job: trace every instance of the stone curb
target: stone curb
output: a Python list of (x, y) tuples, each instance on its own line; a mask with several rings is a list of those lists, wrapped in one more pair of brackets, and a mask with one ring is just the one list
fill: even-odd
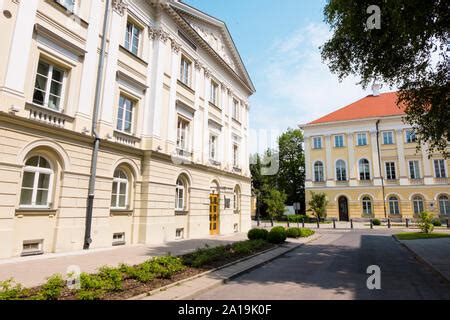
[[(259, 262), (244, 270), (239, 271), (233, 274), (222, 279), (219, 283), (202, 288), (193, 293), (180, 297), (175, 298), (178, 300), (187, 300), (205, 292), (210, 289), (225, 283), (234, 278), (251, 271), (258, 267), (267, 263), (298, 248), (299, 247), (312, 241), (319, 239), (322, 235), (315, 233), (308, 241), (301, 243), (289, 242), (295, 245), (274, 256), (264, 261)], [(277, 246), (263, 251), (227, 264), (223, 266), (213, 269), (207, 271), (189, 278), (184, 279), (168, 285), (134, 297), (127, 299), (128, 300), (140, 300), (143, 298), (151, 296), (161, 292), (169, 290), (171, 288), (176, 287), (182, 284), (202, 277), (212, 273), (216, 271), (222, 270), (226, 268), (251, 259), (259, 256), (266, 253), (277, 249), (282, 247), (284, 245), (279, 245)]]
[(450, 279), (447, 278), (443, 273), (433, 266), (430, 262), (423, 258), (419, 255), (416, 252), (403, 242), (394, 234), (392, 236), (401, 246), (409, 251), (418, 262), (426, 266), (431, 269), (432, 272), (434, 273), (443, 280), (449, 285), (450, 285)]

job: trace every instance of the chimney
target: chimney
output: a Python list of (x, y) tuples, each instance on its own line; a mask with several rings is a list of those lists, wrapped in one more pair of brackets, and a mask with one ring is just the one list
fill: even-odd
[(373, 91), (372, 95), (375, 97), (380, 95), (380, 93), (381, 85), (374, 82), (374, 84), (372, 86), (372, 93)]

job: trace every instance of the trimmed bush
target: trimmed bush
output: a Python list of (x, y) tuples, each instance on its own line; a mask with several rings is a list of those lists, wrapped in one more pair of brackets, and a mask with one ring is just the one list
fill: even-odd
[(302, 223), (303, 219), (305, 222), (305, 223), (309, 223), (312, 219), (310, 216), (306, 215), (291, 215), (287, 216), (287, 218), (290, 223)]
[(269, 233), (267, 230), (263, 229), (256, 228), (248, 231), (248, 239), (251, 240), (267, 240), (268, 234)]
[(315, 231), (307, 228), (300, 228), (300, 237), (305, 238), (311, 236), (315, 234)]
[(286, 230), (283, 228), (285, 227), (278, 226), (280, 227), (275, 227), (269, 232), (268, 239), (269, 242), (274, 244), (278, 244), (282, 243), (286, 240), (287, 236), (286, 235)]
[(62, 277), (61, 275), (57, 274), (52, 276), (48, 278), (46, 283), (42, 286), (39, 292), (37, 297), (38, 299), (47, 300), (56, 300), (60, 297), (63, 290), (65, 286), (65, 282)]
[(378, 219), (376, 218), (372, 220), (373, 225), (376, 226), (380, 226), (381, 225), (381, 221)]
[(432, 225), (436, 227), (440, 227), (442, 226), (442, 222), (438, 219), (433, 219), (432, 224), (434, 224)]
[(301, 234), (300, 228), (289, 228), (286, 230), (286, 234), (287, 238), (296, 238), (300, 237), (300, 232)]

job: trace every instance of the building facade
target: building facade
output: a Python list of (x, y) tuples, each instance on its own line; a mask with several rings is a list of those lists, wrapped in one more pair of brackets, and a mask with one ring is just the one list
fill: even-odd
[(299, 126), (304, 130), (305, 140), (306, 190), (307, 203), (311, 198), (311, 191), (317, 193), (325, 193), (329, 202), (327, 208), (327, 217), (343, 221), (374, 218), (399, 220), (412, 219), (421, 212), (428, 211), (443, 219), (450, 219), (450, 206), (449, 161), (443, 158), (442, 154), (435, 153), (429, 159), (425, 145), (418, 148), (414, 131), (403, 122), (404, 111), (396, 106), (397, 93), (379, 93), (371, 95), (308, 124)]
[[(247, 141), (249, 129), (249, 98), (255, 90), (227, 28), (223, 22), (181, 2), (161, 0), (115, 0), (105, 1), (63, 0), (0, 0), (2, 45), (0, 54), (0, 258), (40, 253), (82, 250), (84, 241), (89, 178), (94, 141), (92, 127), (101, 139), (97, 165), (91, 248), (107, 247), (124, 244), (152, 244), (175, 240), (246, 231), (250, 228), (251, 191)], [(99, 104), (98, 122), (92, 126), (95, 99), (97, 92)], [(106, 36), (105, 54), (102, 59), (103, 29)], [(98, 70), (102, 70), (100, 86), (97, 91)]]

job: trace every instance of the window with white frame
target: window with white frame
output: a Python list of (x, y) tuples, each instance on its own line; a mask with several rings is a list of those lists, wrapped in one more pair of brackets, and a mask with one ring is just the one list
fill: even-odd
[(125, 245), (126, 243), (125, 238), (125, 234), (124, 232), (120, 232), (118, 233), (114, 233), (113, 236), (113, 240), (112, 245), (115, 246)]
[(239, 101), (235, 99), (233, 99), (232, 117), (235, 120), (239, 120)]
[(313, 149), (322, 149), (322, 137), (313, 137)]
[(217, 106), (218, 104), (218, 97), (219, 87), (217, 83), (215, 81), (211, 80), (210, 87), (210, 102), (213, 104)]
[(239, 150), (239, 146), (237, 144), (233, 144), (233, 166), (236, 168), (240, 168), (240, 163)]
[(365, 195), (362, 199), (363, 214), (366, 215), (372, 215), (372, 201), (370, 197), (366, 196)]
[(396, 179), (396, 175), (395, 162), (386, 162), (385, 165), (386, 179), (389, 180), (394, 180)]
[(211, 160), (217, 161), (218, 155), (217, 156), (218, 144), (218, 139), (217, 135), (211, 134), (210, 133), (209, 144), (209, 156)]
[(176, 212), (177, 211), (186, 211), (187, 209), (187, 197), (186, 192), (187, 188), (187, 184), (184, 178), (183, 177), (179, 177), (176, 183), (175, 207)]
[(446, 178), (446, 174), (445, 163), (444, 159), (435, 159), (434, 161), (435, 177), (438, 178)]
[(119, 105), (117, 119), (117, 130), (123, 132), (130, 134), (132, 134), (134, 105), (134, 103), (129, 99), (121, 95), (119, 99)]
[(75, 8), (76, 2), (75, 0), (56, 0), (56, 2), (60, 4), (66, 8), (69, 11), (73, 13), (75, 12)]
[(357, 136), (357, 145), (360, 146), (366, 146), (368, 144), (367, 141), (367, 134), (365, 133), (358, 133)]
[(324, 180), (324, 167), (323, 162), (319, 161), (318, 161), (314, 163), (314, 181), (317, 182), (323, 182)]
[(53, 179), (54, 172), (49, 162), (43, 156), (34, 156), (26, 161), (24, 169), (21, 189), (20, 204), (21, 207), (39, 208), (50, 208), (50, 203)]
[(35, 83), (33, 98), (33, 103), (58, 111), (61, 109), (64, 91), (65, 73), (62, 69), (55, 66), (40, 59), (38, 66)]
[(413, 208), (414, 214), (418, 215), (423, 212), (424, 212), (424, 201), (422, 197), (418, 195), (417, 195), (413, 197)]
[(382, 133), (383, 137), (383, 144), (387, 145), (391, 145), (394, 144), (394, 139), (393, 132), (391, 131), (387, 131)]
[(413, 143), (417, 142), (416, 134), (414, 130), (409, 129), (408, 131), (407, 129), (405, 133), (406, 137), (406, 143)]
[(192, 62), (185, 57), (183, 55), (181, 59), (180, 72), (180, 81), (185, 84), (185, 85), (190, 87), (191, 85), (191, 76)]
[(22, 253), (21, 256), (26, 256), (42, 254), (44, 253), (43, 248), (44, 239), (40, 239), (38, 240), (27, 240), (23, 241), (22, 249)]
[(359, 172), (360, 180), (369, 180), (371, 179), (370, 174), (370, 164), (368, 160), (366, 159), (363, 159), (359, 160)]
[(129, 179), (126, 173), (121, 169), (117, 169), (114, 173), (112, 190), (111, 203), (111, 209), (128, 209), (128, 199)]
[(415, 160), (411, 160), (413, 161), (409, 161), (409, 168), (410, 178), (413, 179), (420, 179), (420, 170), (419, 161)]
[(334, 144), (336, 148), (340, 148), (344, 147), (344, 136), (342, 135), (338, 135), (334, 136)]
[(130, 21), (127, 22), (126, 30), (124, 46), (127, 50), (131, 52), (135, 55), (139, 55), (139, 50), (140, 38), (142, 30), (137, 25)]
[(190, 128), (190, 122), (187, 120), (181, 117), (178, 118), (177, 131), (177, 148), (180, 150), (184, 151), (189, 152), (190, 144), (189, 140)]
[(389, 211), (391, 215), (398, 215), (400, 214), (399, 201), (397, 197), (393, 196), (391, 196), (388, 201), (389, 205)]
[(339, 181), (347, 181), (346, 167), (346, 163), (342, 160), (338, 160), (337, 162), (336, 160), (336, 180)]
[(442, 215), (450, 215), (450, 204), (449, 199), (447, 195), (442, 195), (438, 198), (439, 204), (439, 208), (441, 216)]

